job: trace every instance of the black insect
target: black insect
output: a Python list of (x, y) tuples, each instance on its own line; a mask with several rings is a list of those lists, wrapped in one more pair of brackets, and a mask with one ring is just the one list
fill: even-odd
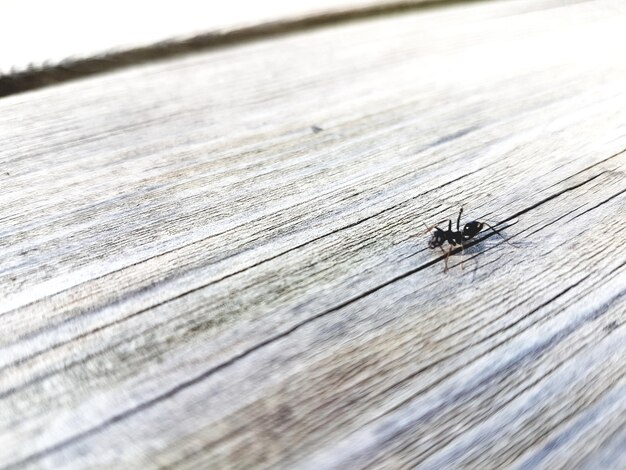
[[(465, 224), (461, 231), (460, 222), (463, 211), (461, 207), (457, 220), (456, 231), (452, 231), (452, 220), (447, 220), (448, 224), (448, 229), (444, 230), (435, 225), (426, 228), (431, 234), (431, 238), (428, 243), (430, 249), (440, 248), (445, 255), (445, 265), (444, 272), (448, 271), (448, 257), (456, 246), (460, 246), (462, 251), (464, 248), (464, 244), (480, 233), (485, 226), (489, 227), (495, 233), (501, 237), (510, 244), (494, 227), (483, 221), (472, 221)], [(450, 246), (447, 252), (442, 247), (446, 241)]]

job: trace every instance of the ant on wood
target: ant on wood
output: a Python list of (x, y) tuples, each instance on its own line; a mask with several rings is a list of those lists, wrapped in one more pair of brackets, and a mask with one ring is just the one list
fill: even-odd
[[(456, 231), (452, 231), (452, 220), (448, 219), (448, 229), (444, 230), (435, 225), (430, 227), (426, 227), (428, 232), (433, 233), (428, 243), (428, 248), (433, 249), (439, 247), (445, 255), (445, 265), (444, 272), (448, 271), (448, 257), (457, 245), (461, 246), (462, 252), (464, 248), (464, 243), (470, 240), (480, 233), (485, 225), (491, 229), (495, 233), (504, 239), (509, 244), (515, 247), (497, 230), (494, 227), (483, 221), (472, 221), (467, 223), (463, 226), (463, 230), (460, 229), (460, 222), (463, 211), (461, 206), (457, 220)], [(442, 246), (446, 241), (451, 246), (446, 253)], [(431, 232), (434, 227), (434, 232)]]

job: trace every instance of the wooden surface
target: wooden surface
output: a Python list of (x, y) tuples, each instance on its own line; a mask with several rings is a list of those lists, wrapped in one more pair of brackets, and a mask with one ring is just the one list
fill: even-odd
[[(203, 2), (196, 0), (180, 0), (176, 2), (137, 0), (129, 3), (119, 0), (86, 3), (78, 0), (58, 0), (54, 2), (42, 2), (38, 0), (3, 0), (0, 21), (0, 41), (4, 45), (0, 59), (0, 72), (9, 73), (12, 69), (18, 71), (74, 59), (84, 58), (148, 46), (165, 41), (184, 40), (194, 36), (213, 33), (220, 34), (271, 23), (291, 22), (322, 15), (329, 16), (344, 12), (353, 12), (365, 9), (383, 9), (407, 5), (424, 3), (424, 0), (399, 1), (395, 0), (302, 0), (295, 2), (288, 0), (272, 0), (268, 2), (252, 2), (245, 0), (232, 0), (228, 2)], [(42, 41), (43, 36), (49, 40)]]
[(4, 0), (0, 6), (0, 97), (45, 86), (142, 63), (255, 40), (340, 22), (346, 22), (381, 14), (389, 14), (460, 2), (456, 0), (273, 0), (262, 2), (247, 0), (231, 0), (227, 2), (140, 0), (129, 2), (122, 0), (86, 2), (79, 0), (57, 0), (53, 2), (43, 2), (39, 0)]
[[(549, 2), (526, 0), (453, 6), (364, 19), (185, 56), (0, 99), (0, 468), (459, 468), (626, 468), (626, 181), (623, 174), (626, 161), (626, 5), (619, 1)], [(450, 271), (444, 274), (441, 252), (428, 250), (423, 225), (454, 217), (462, 204), (467, 219), (492, 219), (515, 247), (484, 231), (477, 243), (450, 257)]]

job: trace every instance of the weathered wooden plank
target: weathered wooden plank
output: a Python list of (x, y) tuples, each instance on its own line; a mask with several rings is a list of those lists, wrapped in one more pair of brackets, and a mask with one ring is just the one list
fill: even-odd
[(29, 0), (7, 0), (2, 5), (2, 27), (0, 31), (0, 41), (7, 46), (0, 57), (0, 72), (7, 73), (11, 70), (22, 71), (30, 67), (40, 67), (47, 63), (54, 64), (70, 59), (78, 59), (149, 46), (163, 41), (184, 40), (196, 35), (214, 32), (218, 34), (270, 22), (297, 20), (312, 15), (329, 14), (333, 12), (378, 5), (390, 5), (391, 1), (346, 0), (338, 1), (299, 2), (277, 1), (263, 4), (238, 0), (221, 4), (183, 0), (176, 2), (159, 2), (137, 1), (131, 3), (114, 0), (110, 2), (92, 2), (88, 4), (74, 0), (59, 0), (52, 3), (45, 3)]
[(291, 32), (326, 24), (362, 18), (383, 13), (388, 14), (436, 5), (445, 0), (343, 0), (299, 1), (277, 0), (262, 3), (239, 0), (224, 3), (184, 0), (177, 2), (119, 1), (85, 3), (75, 0), (60, 0), (50, 3), (28, 0), (8, 0), (3, 2), (0, 20), (0, 43), (7, 46), (0, 55), (0, 97), (97, 73), (101, 73), (146, 61), (153, 61), (208, 48), (229, 45), (262, 37)]
[[(623, 232), (626, 66), (620, 59), (626, 10), (617, 2), (598, 2), (542, 11), (540, 1), (454, 8), (340, 26), (140, 68), (1, 100), (0, 122), (3, 192), (0, 196), (1, 248), (0, 462), (8, 466), (174, 466), (179, 467), (350, 466), (577, 466), (619, 468), (624, 462), (624, 327), (626, 275)], [(462, 203), (468, 216), (486, 216), (504, 225), (517, 250), (492, 237), (453, 257), (451, 272), (444, 275), (439, 255), (426, 249), (421, 224), (453, 216)]]

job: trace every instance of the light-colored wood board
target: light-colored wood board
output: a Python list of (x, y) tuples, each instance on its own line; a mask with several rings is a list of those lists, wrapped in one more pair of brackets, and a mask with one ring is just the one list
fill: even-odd
[[(626, 256), (624, 250), (626, 64), (620, 61), (626, 11), (620, 3), (603, 1), (541, 11), (542, 2), (516, 2), (508, 16), (504, 4), (464, 6), (345, 25), (184, 58), (0, 100), (2, 183), (0, 241), (2, 256), (0, 319), (0, 462), (7, 466), (75, 467), (116, 466), (234, 467), (461, 466), (505, 465), (563, 467), (623, 464), (624, 390)], [(422, 224), (454, 216), (463, 203), (467, 217), (486, 217), (502, 224), (515, 249), (493, 235), (451, 259), (451, 270), (445, 275), (440, 254), (427, 249)]]
[[(120, 69), (210, 49), (229, 47), (274, 36), (285, 35), (339, 23), (436, 7), (441, 9), (464, 0), (353, 0), (310, 2), (278, 0), (271, 2), (253, 2), (246, 0), (224, 3), (184, 0), (180, 2), (92, 2), (87, 4), (73, 0), (62, 0), (51, 4), (39, 2), (10, 0), (3, 4), (0, 19), (0, 44), (7, 46), (0, 55), (0, 98), (14, 94)], [(539, 4), (529, 6), (527, 0), (508, 0), (510, 4), (505, 6), (507, 14), (517, 14), (537, 8), (552, 8), (586, 0), (544, 0)]]
[(97, 1), (88, 3), (75, 0), (58, 0), (54, 2), (42, 2), (38, 0), (4, 0), (1, 5), (0, 28), (0, 42), (3, 46), (0, 56), (0, 75), (25, 70), (29, 67), (40, 68), (58, 63), (142, 48), (158, 43), (187, 40), (196, 36), (209, 34), (220, 35), (267, 24), (303, 22), (309, 17), (320, 17), (381, 10), (424, 4), (425, 0), (400, 1), (396, 0), (325, 0), (309, 1), (274, 0), (267, 2), (259, 2), (248, 0), (237, 0), (226, 2), (205, 2), (196, 0), (162, 1), (150, 1), (144, 0), (129, 2), (114, 0), (107, 2)]

